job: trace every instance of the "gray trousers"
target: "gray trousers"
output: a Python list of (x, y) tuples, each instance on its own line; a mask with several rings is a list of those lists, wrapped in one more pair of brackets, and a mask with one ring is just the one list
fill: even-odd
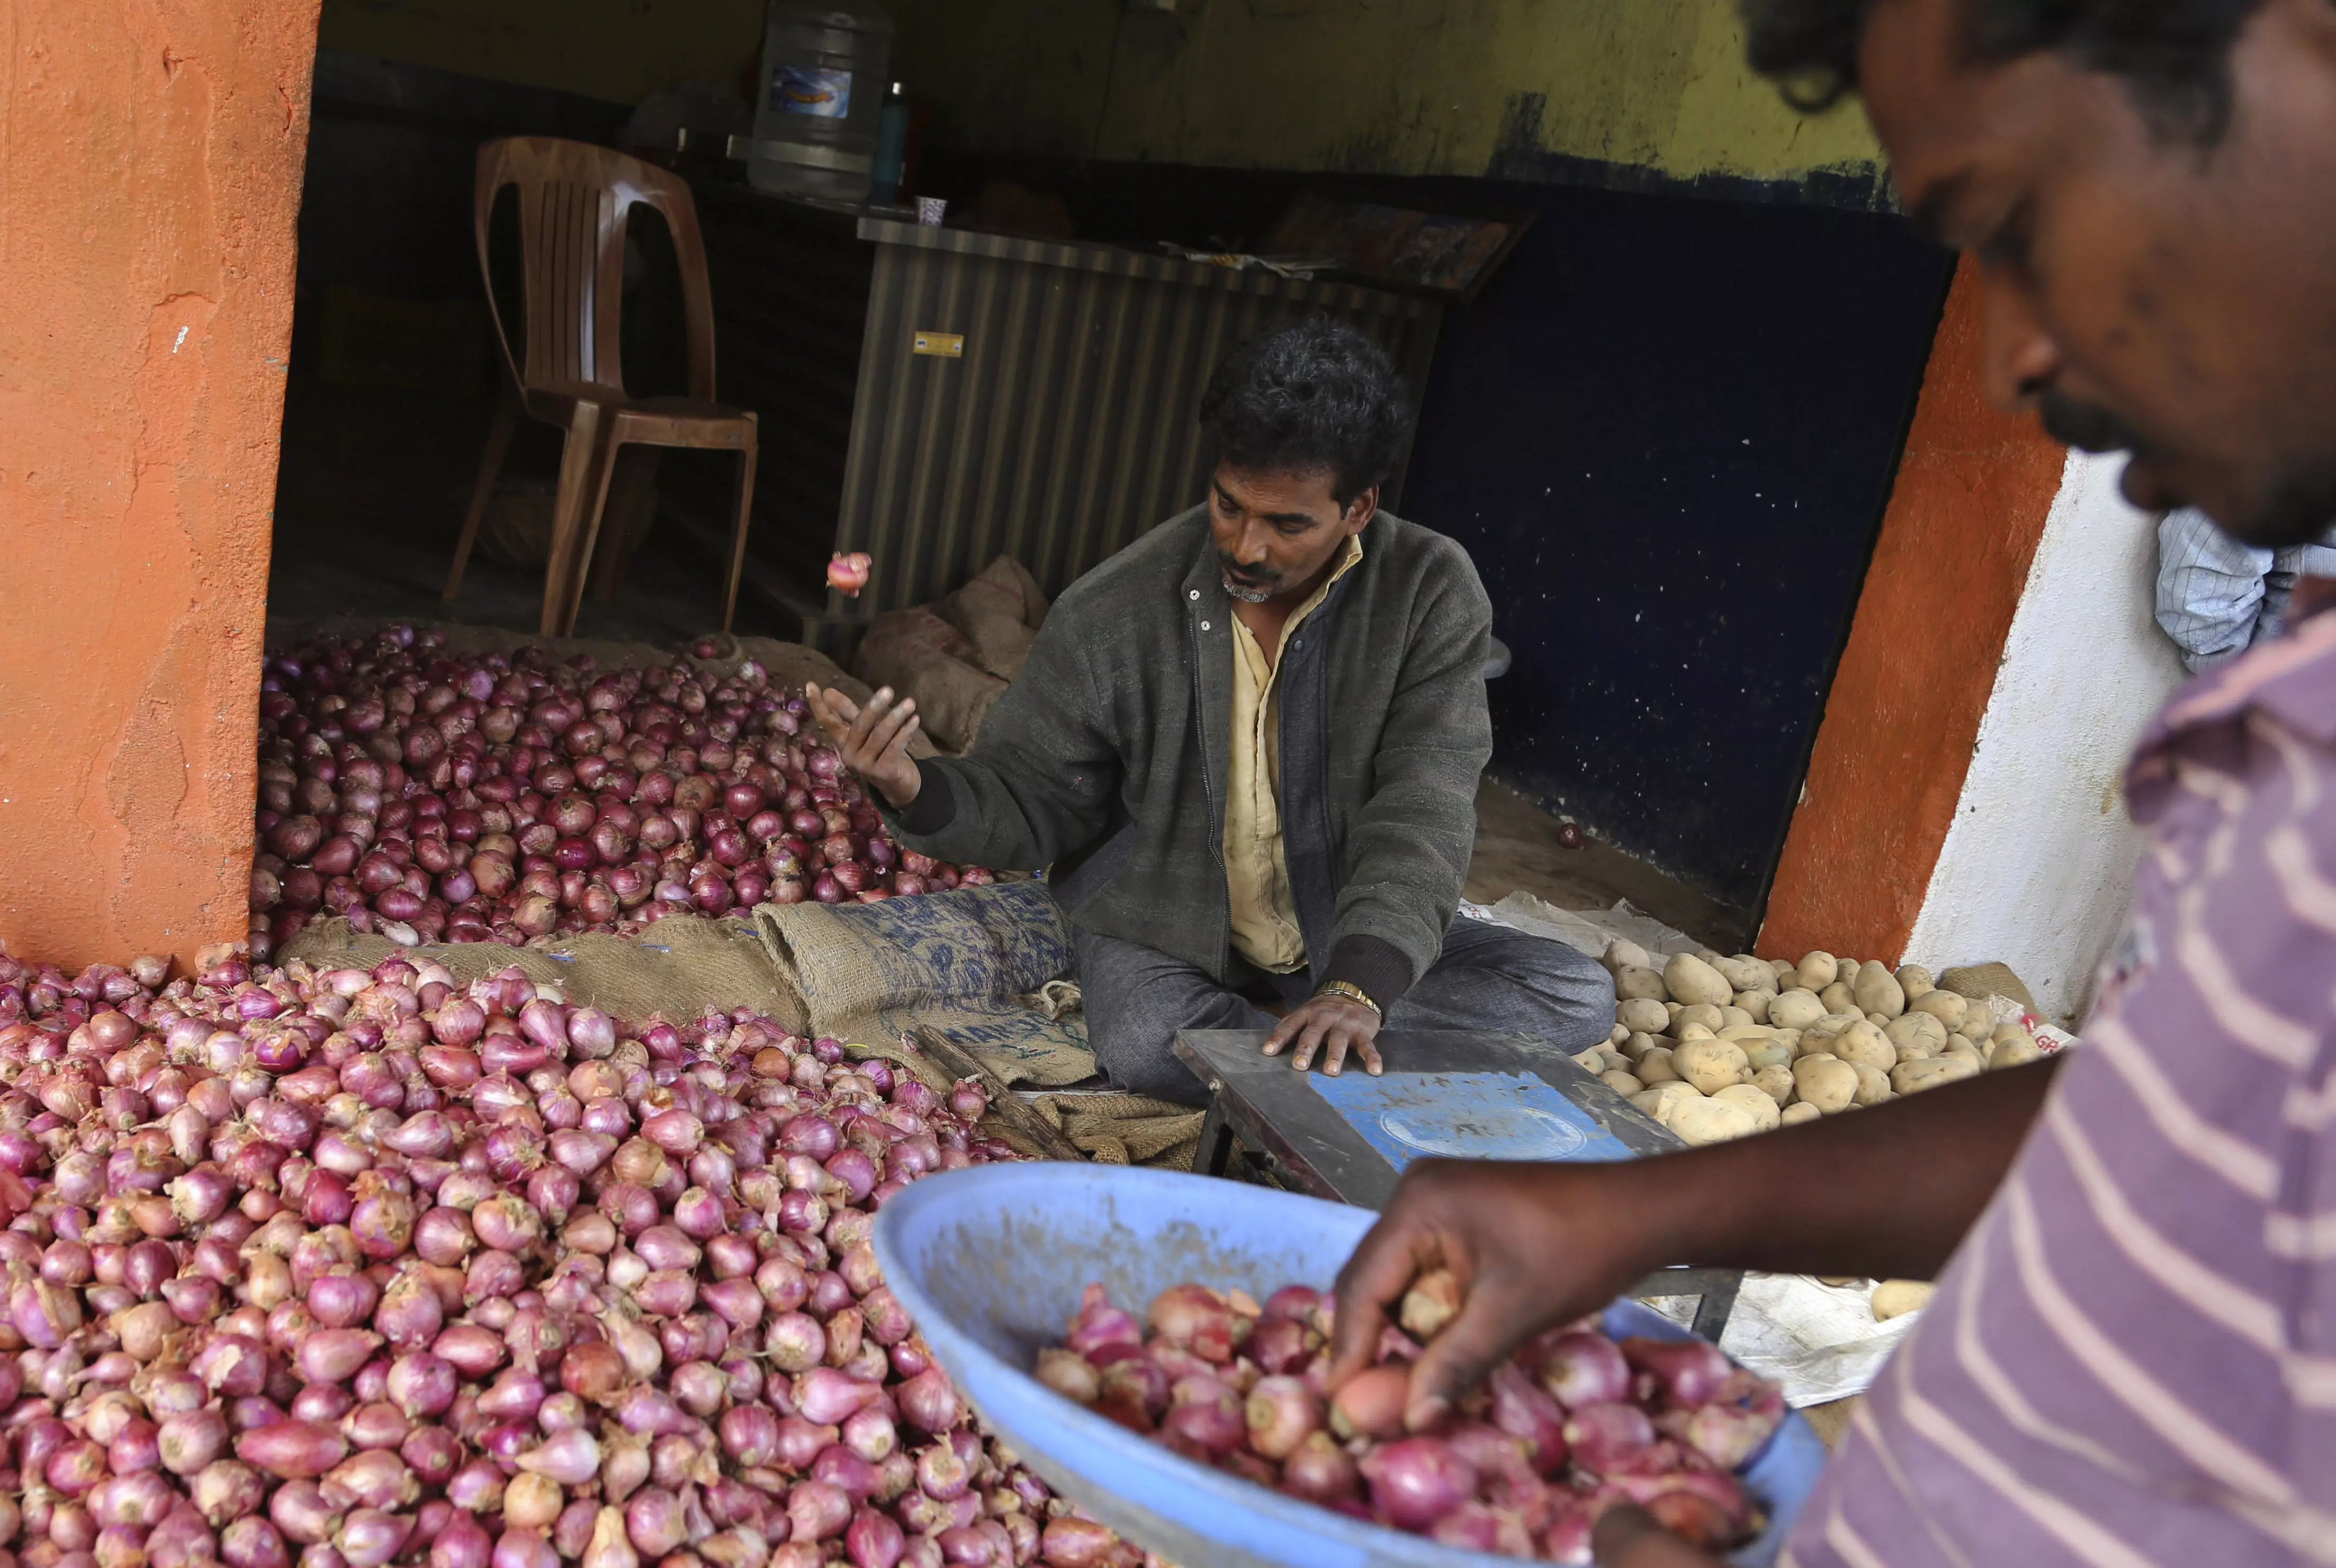
[[(1386, 1011), (1386, 1030), (1465, 1030), (1514, 1032), (1545, 1041), (1552, 1051), (1572, 1055), (1606, 1040), (1614, 1024), (1612, 979), (1599, 963), (1569, 946), (1501, 926), (1456, 916), (1448, 929), (1441, 954), (1425, 976)], [(1150, 948), (1075, 928), (1077, 972), (1091, 1042), (1102, 1071), (1121, 1089), (1194, 1105), (1206, 1104), (1205, 1088), (1170, 1049), (1179, 1029), (1269, 1031), (1277, 1020), (1240, 993), (1186, 963)], [(1312, 993), (1309, 977), (1303, 973), (1258, 976), (1293, 1005)], [(1387, 1055), (1390, 1070), (1403, 1066), (1398, 1053)]]

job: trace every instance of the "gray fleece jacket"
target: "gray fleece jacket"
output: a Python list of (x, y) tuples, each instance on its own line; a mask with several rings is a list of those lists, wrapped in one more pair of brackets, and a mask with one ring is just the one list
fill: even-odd
[[(1229, 984), (1238, 978), (1222, 849), (1230, 747), (1232, 619), (1203, 507), (1168, 521), (1071, 585), (1053, 608), (1017, 679), (989, 712), (968, 755), (920, 761), (921, 792), (905, 813), (886, 813), (902, 842), (937, 858), (1021, 869), (1046, 867), (1059, 900), (1076, 924), (1170, 954)], [(1362, 560), (1338, 580), (1283, 652), (1278, 687), (1283, 848), (1313, 982), (1347, 979), (1387, 1007), (1436, 961), (1460, 896), (1474, 841), (1474, 793), (1492, 745), (1483, 671), (1491, 635), (1490, 604), (1467, 555), (1455, 541), (1382, 511), (1365, 529)]]

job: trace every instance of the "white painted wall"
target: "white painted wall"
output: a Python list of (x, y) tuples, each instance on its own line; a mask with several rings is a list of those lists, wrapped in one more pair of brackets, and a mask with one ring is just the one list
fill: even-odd
[(2001, 959), (2019, 972), (2051, 1019), (2073, 1027), (2090, 1001), (2095, 970), (2126, 916), (2140, 842), (2126, 813), (2120, 785), (2130, 748), (2148, 718), (2185, 676), (2175, 648), (2154, 622), (2155, 517), (2127, 505), (2115, 484), (2124, 459), (2071, 453), (2016, 613), (1955, 816), (1906, 949), (1909, 959), (1933, 967)]

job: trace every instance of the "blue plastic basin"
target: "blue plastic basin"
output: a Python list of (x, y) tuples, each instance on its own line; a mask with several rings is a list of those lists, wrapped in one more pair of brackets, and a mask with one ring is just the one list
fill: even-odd
[[(1306, 1568), (1452, 1567), (1514, 1563), (1346, 1518), (1188, 1460), (1046, 1389), (1028, 1374), (1041, 1347), (1061, 1343), (1086, 1282), (1099, 1280), (1119, 1304), (1139, 1312), (1163, 1289), (1190, 1280), (1259, 1296), (1289, 1282), (1328, 1285), (1376, 1216), (1363, 1210), (1222, 1180), (1134, 1168), (1060, 1163), (1009, 1163), (939, 1174), (920, 1180), (884, 1203), (873, 1241), (885, 1276), (944, 1368), (992, 1429), (1055, 1489), (1132, 1541), (1186, 1567), (1300, 1565)], [(1771, 1564), (1824, 1465), (1825, 1449), (1812, 1429), (1795, 1413), (1742, 1475), (1770, 1519), (1767, 1532), (1730, 1559), (1749, 1568)], [(1685, 1339), (1687, 1330), (1635, 1302), (1622, 1301), (1607, 1310), (1607, 1331)]]

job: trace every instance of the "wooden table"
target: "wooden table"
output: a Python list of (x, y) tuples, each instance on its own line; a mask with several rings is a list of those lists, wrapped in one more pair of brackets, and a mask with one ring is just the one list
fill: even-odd
[[(1521, 1035), (1436, 1031), (1382, 1033), (1377, 1042), (1389, 1070), (1376, 1079), (1351, 1064), (1338, 1077), (1291, 1071), (1286, 1057), (1263, 1057), (1264, 1032), (1183, 1031), (1173, 1051), (1211, 1091), (1193, 1169), (1211, 1175), (1232, 1174), (1237, 1152), (1243, 1152), (1280, 1183), (1319, 1197), (1380, 1210), (1390, 1201), (1405, 1164), (1426, 1156), (1619, 1161), (1677, 1150), (1681, 1141), (1604, 1084), (1541, 1042)], [(1630, 1291), (1637, 1297), (1696, 1296), (1695, 1331), (1716, 1342), (1728, 1322), (1742, 1276), (1736, 1271), (1672, 1268), (1650, 1276)]]

